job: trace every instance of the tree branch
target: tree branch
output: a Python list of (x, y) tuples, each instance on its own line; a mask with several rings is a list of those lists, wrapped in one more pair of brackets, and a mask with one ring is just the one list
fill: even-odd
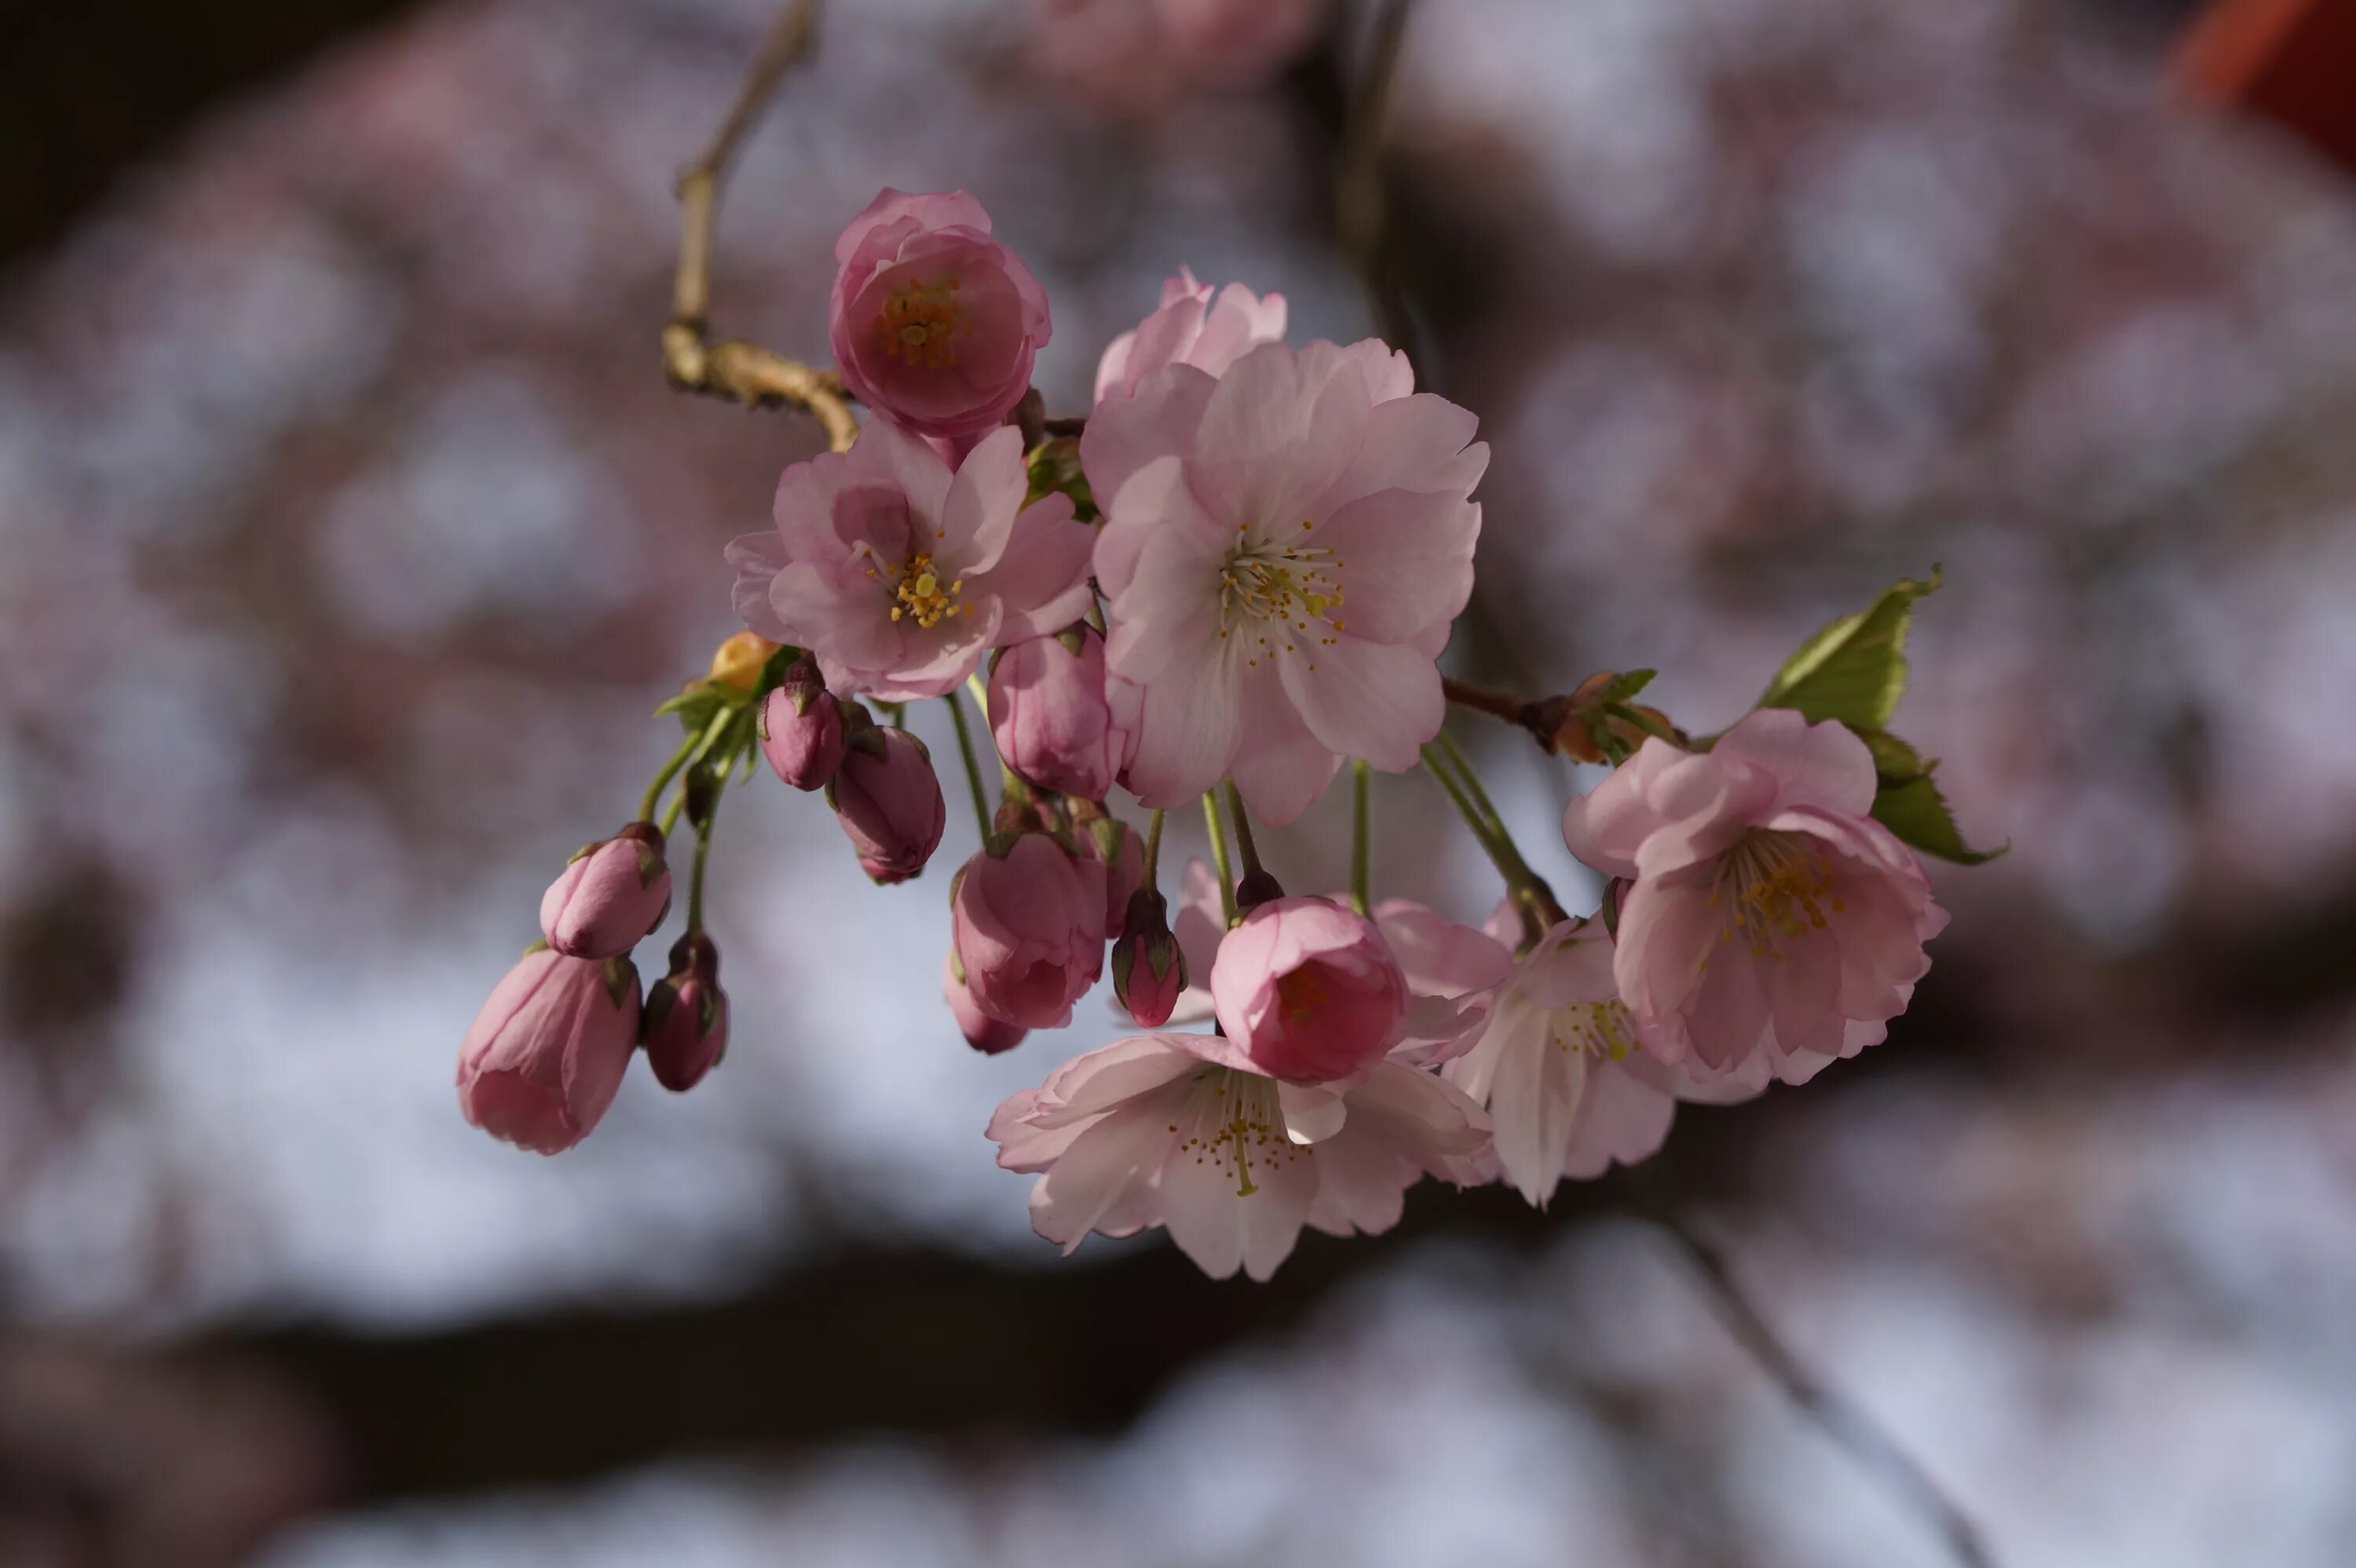
[(1721, 1250), (1680, 1221), (1655, 1215), (1653, 1222), (1685, 1253), (1730, 1335), (1803, 1413), (1861, 1467), (1880, 1476), (1944, 1541), (1962, 1568), (1995, 1568), (1995, 1561), (1977, 1525), (1887, 1430), (1818, 1380), (1783, 1342), (1735, 1278)]
[(707, 145), (680, 175), (676, 187), (681, 208), (681, 231), (671, 316), (662, 334), (665, 370), (674, 387), (758, 407), (791, 404), (817, 417), (835, 452), (848, 449), (858, 431), (839, 376), (742, 340), (712, 341), (710, 335), (710, 267), (721, 183), (745, 135), (787, 71), (806, 51), (815, 27), (820, 0), (787, 0), (765, 32), (739, 91)]

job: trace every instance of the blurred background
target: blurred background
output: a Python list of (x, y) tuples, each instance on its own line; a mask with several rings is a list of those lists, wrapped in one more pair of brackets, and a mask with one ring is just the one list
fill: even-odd
[[(1343, 121), (1379, 18), (1344, 4), (1215, 61), (1175, 46), (1151, 0), (838, 0), (729, 185), (714, 276), (718, 330), (821, 359), (832, 237), (879, 187), (972, 188), (1050, 290), (1056, 330), (1039, 373), (1052, 412), (1084, 407), (1097, 355), (1178, 265), (1290, 296), (1297, 341), (1408, 323), (1430, 385), (1478, 411), (1494, 446), (1479, 592), (1451, 656), (1459, 673), (1541, 693), (1601, 667), (1658, 667), (1653, 698), (1697, 730), (1730, 721), (1801, 635), (1940, 561), (1898, 728), (1934, 755), (1967, 834), (2010, 857), (1933, 877), (1955, 915), (1912, 1012), (1865, 1058), (1737, 1110), (1688, 1109), (1658, 1158), (1528, 1212), (1509, 1194), (1417, 1189), (1399, 1231), (1373, 1243), (1309, 1236), (1271, 1285), (1207, 1282), (1156, 1238), (1055, 1254), (980, 1132), (997, 1099), (1116, 1031), (1107, 1001), (1000, 1060), (964, 1048), (934, 990), (966, 814), (921, 881), (871, 890), (822, 804), (761, 779), (723, 816), (712, 901), (737, 1021), (725, 1066), (683, 1098), (636, 1070), (596, 1136), (556, 1161), (499, 1147), (458, 1118), (455, 1047), (566, 854), (619, 822), (676, 734), (646, 716), (733, 628), (721, 543), (764, 523), (777, 470), (819, 445), (810, 421), (674, 394), (657, 355), (677, 236), (669, 181), (715, 125), (769, 12), (766, 0), (94, 0), (0, 19), (0, 1563), (12, 1568), (1054, 1563), (1915, 1568), (1954, 1560), (1907, 1488), (1832, 1441), (1732, 1338), (1655, 1213), (1705, 1232), (1799, 1360), (1914, 1456), (2009, 1567), (2345, 1564), (2356, 1509), (2356, 30), (2344, 0), (1425, 0), (1410, 8), (1377, 176), (1388, 207), (1372, 293), (1335, 222)], [(1495, 891), (1424, 778), (1378, 779), (1376, 884), (1477, 916)], [(1580, 772), (1466, 724), (1506, 809), (1574, 909), (1592, 904), (1551, 827)], [(1348, 827), (1338, 797), (1268, 848), (1289, 886), (1339, 884)]]

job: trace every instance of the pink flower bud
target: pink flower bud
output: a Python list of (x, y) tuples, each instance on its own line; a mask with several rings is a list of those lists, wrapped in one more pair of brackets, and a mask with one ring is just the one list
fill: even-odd
[(830, 340), (846, 385), (862, 401), (906, 429), (929, 438), (973, 435), (1000, 424), (1027, 389), (1036, 352), (1051, 336), (1047, 296), (1025, 265), (991, 234), (991, 219), (966, 191), (912, 195), (887, 188), (847, 227), (836, 243), (838, 272), (830, 301)]
[(954, 950), (945, 959), (943, 985), (945, 997), (967, 1042), (979, 1052), (994, 1055), (1012, 1049), (1025, 1040), (1028, 1030), (989, 1016), (975, 1002), (960, 971)]
[(1212, 965), (1209, 986), (1220, 1027), (1257, 1065), (1274, 1077), (1298, 1083), (1321, 1083), (1347, 1077), (1378, 1061), (1401, 1035), (1409, 992), (1398, 961), (1373, 922), (1325, 898), (1290, 896), (1261, 904), (1227, 933)]
[(542, 932), (550, 946), (559, 954), (580, 958), (605, 958), (624, 955), (661, 923), (670, 904), (671, 878), (664, 859), (664, 835), (651, 822), (628, 823), (610, 838), (583, 847), (544, 893), (540, 912)]
[(807, 792), (823, 788), (834, 775), (845, 752), (845, 731), (840, 706), (826, 689), (814, 662), (806, 656), (790, 667), (780, 685), (766, 696), (758, 715), (758, 738), (763, 755), (778, 777), (789, 785)]
[(636, 970), (626, 958), (584, 959), (535, 946), (500, 979), (461, 1043), (456, 1076), (461, 1109), (468, 1122), (507, 1142), (547, 1155), (570, 1148), (594, 1129), (617, 1092), (637, 1039), (641, 990)]
[(1113, 944), (1111, 961), (1116, 997), (1136, 1024), (1148, 1029), (1158, 1029), (1169, 1019), (1186, 984), (1186, 971), (1179, 945), (1168, 925), (1165, 901), (1152, 889), (1138, 888), (1129, 901), (1124, 923), (1127, 931)]
[(955, 951), (975, 1004), (989, 1016), (1026, 1029), (1057, 1027), (1070, 1022), (1073, 1004), (1101, 975), (1105, 939), (1105, 872), (1100, 863), (1073, 852), (1047, 834), (1024, 834), (978, 853), (960, 871), (951, 891)]
[(1053, 635), (1028, 639), (1005, 647), (991, 665), (988, 690), (991, 726), (1001, 756), (1017, 773), (1041, 788), (1091, 801), (1103, 799), (1128, 762), (1130, 735), (1117, 723), (1107, 698), (1104, 638), (1092, 627), (1081, 624)]
[(916, 737), (901, 728), (870, 725), (849, 737), (843, 760), (827, 787), (827, 798), (857, 851), (861, 866), (874, 882), (890, 885), (918, 875), (939, 842), (947, 821), (945, 801), (926, 749)]
[(1143, 848), (1141, 837), (1119, 820), (1107, 816), (1099, 816), (1077, 825), (1080, 849), (1105, 869), (1107, 891), (1107, 936), (1117, 939), (1123, 934), (1132, 895), (1139, 890), (1143, 879)]
[(719, 953), (708, 936), (699, 932), (683, 934), (671, 950), (669, 973), (648, 992), (644, 1012), (644, 1043), (654, 1076), (666, 1089), (680, 1093), (693, 1087), (724, 1055), (728, 1029), (728, 1001), (718, 982)]

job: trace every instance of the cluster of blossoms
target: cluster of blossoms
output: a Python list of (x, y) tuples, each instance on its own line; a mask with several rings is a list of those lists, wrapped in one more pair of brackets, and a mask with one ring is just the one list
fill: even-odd
[[(460, 1054), (462, 1107), (494, 1135), (546, 1153), (580, 1140), (605, 1111), (637, 1044), (666, 1087), (689, 1088), (720, 1059), (728, 1017), (700, 896), (719, 793), (757, 753), (786, 784), (825, 794), (866, 872), (882, 884), (916, 876), (942, 837), (945, 795), (926, 750), (901, 724), (904, 704), (938, 697), (954, 714), (983, 845), (951, 878), (947, 1008), (971, 1047), (993, 1054), (1064, 1023), (1109, 965), (1115, 1003), (1143, 1031), (1065, 1062), (999, 1107), (988, 1128), (1003, 1167), (1034, 1174), (1033, 1225), (1058, 1244), (1161, 1227), (1207, 1272), (1267, 1277), (1309, 1225), (1338, 1235), (1388, 1228), (1415, 1181), (1506, 1182), (1530, 1201), (1660, 1147), (1679, 1101), (1740, 1100), (1878, 1042), (1929, 966), (1924, 944), (1944, 923), (1913, 850), (1969, 859), (1922, 758), (1889, 731), (1912, 603), (1933, 583), (1903, 582), (1808, 641), (1737, 724), (1698, 739), (1633, 700), (1650, 672), (1601, 675), (1568, 696), (1530, 702), (1443, 681), (1437, 662), (1472, 592), (1486, 452), (1470, 411), (1416, 388), (1407, 357), (1380, 343), (1287, 345), (1284, 299), (1173, 278), (1156, 310), (1105, 350), (1086, 421), (1046, 421), (1026, 393), (1051, 322), (1045, 295), (970, 196), (883, 194), (841, 236), (830, 326), (844, 384), (871, 412), (855, 443), (785, 471), (770, 529), (732, 543), (735, 605), (748, 628), (672, 703), (688, 733), (626, 827), (581, 853), (547, 892), (539, 946), (493, 992)], [(1442, 723), (1451, 699), (1522, 724), (1544, 748), (1614, 769), (1564, 815), (1564, 847), (1610, 880), (1597, 915), (1569, 917), (1516, 846)], [(1477, 927), (1366, 887), (1365, 770), (1429, 770), (1502, 874), (1504, 898)], [(1250, 823), (1290, 824), (1322, 798), (1346, 760), (1357, 774), (1354, 885), (1339, 896), (1289, 895), (1257, 860)], [(685, 933), (643, 1008), (629, 949), (660, 924), (670, 900), (664, 837), (684, 813), (699, 837)], [(1216, 863), (1185, 868), (1174, 920), (1158, 875), (1163, 812), (1204, 802)], [(1002, 782), (990, 803), (964, 705), (984, 721)], [(1140, 831), (1107, 804), (1123, 790), (1149, 815)]]

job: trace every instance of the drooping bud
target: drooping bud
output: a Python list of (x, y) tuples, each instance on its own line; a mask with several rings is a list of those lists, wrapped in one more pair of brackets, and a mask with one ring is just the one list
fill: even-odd
[(1084, 623), (1050, 636), (1029, 638), (1001, 650), (991, 664), (988, 690), (990, 721), (1000, 755), (1018, 774), (1042, 788), (1086, 800), (1102, 800), (1128, 762), (1132, 738), (1117, 721), (1107, 696), (1104, 638)]
[(718, 981), (719, 954), (715, 944), (703, 933), (684, 933), (671, 949), (669, 973), (648, 992), (644, 1012), (644, 1042), (650, 1066), (659, 1083), (675, 1093), (692, 1088), (724, 1056), (730, 1008)]
[(636, 970), (626, 958), (588, 959), (567, 956), (537, 944), (500, 980), (471, 1025), (460, 1048), (456, 1076), (461, 1109), (467, 1121), (500, 1139), (546, 1155), (573, 1147), (594, 1129), (615, 1097), (637, 1040), (641, 991)]
[(946, 824), (946, 802), (926, 748), (913, 734), (897, 727), (866, 725), (848, 736), (843, 759), (827, 786), (827, 799), (857, 851), (862, 869), (879, 885), (903, 881), (918, 875), (939, 842)]
[(1296, 1083), (1330, 1082), (1367, 1068), (1400, 1039), (1408, 997), (1408, 983), (1387, 943), (1373, 922), (1327, 899), (1294, 896), (1265, 903), (1247, 913), (1219, 944), (1208, 983), (1221, 1029), (1262, 1071)]
[(1125, 933), (1113, 943), (1111, 964), (1116, 997), (1124, 1009), (1140, 1027), (1155, 1029), (1168, 1021), (1188, 980), (1182, 952), (1169, 926), (1165, 900), (1152, 888), (1138, 888), (1130, 896), (1124, 920)]
[(671, 878), (664, 858), (664, 836), (651, 821), (627, 823), (612, 837), (579, 849), (543, 895), (539, 914), (543, 933), (552, 949), (567, 956), (599, 959), (624, 955), (661, 923), (669, 906)]
[(1101, 976), (1106, 933), (1105, 870), (1093, 858), (1074, 853), (1052, 836), (1036, 832), (994, 841), (963, 866), (952, 889), (954, 951), (973, 1001), (985, 1014), (1024, 1029), (1059, 1027), (1070, 1022), (1073, 1005)]
[(826, 689), (814, 661), (805, 655), (789, 667), (780, 684), (764, 699), (757, 720), (759, 743), (766, 760), (784, 783), (807, 792), (823, 788), (833, 777), (845, 753), (845, 728), (841, 706)]
[(996, 1019), (984, 1012), (973, 999), (953, 949), (945, 959), (943, 984), (944, 996), (967, 1042), (977, 1051), (994, 1055), (1014, 1048), (1026, 1038), (1028, 1030)]

